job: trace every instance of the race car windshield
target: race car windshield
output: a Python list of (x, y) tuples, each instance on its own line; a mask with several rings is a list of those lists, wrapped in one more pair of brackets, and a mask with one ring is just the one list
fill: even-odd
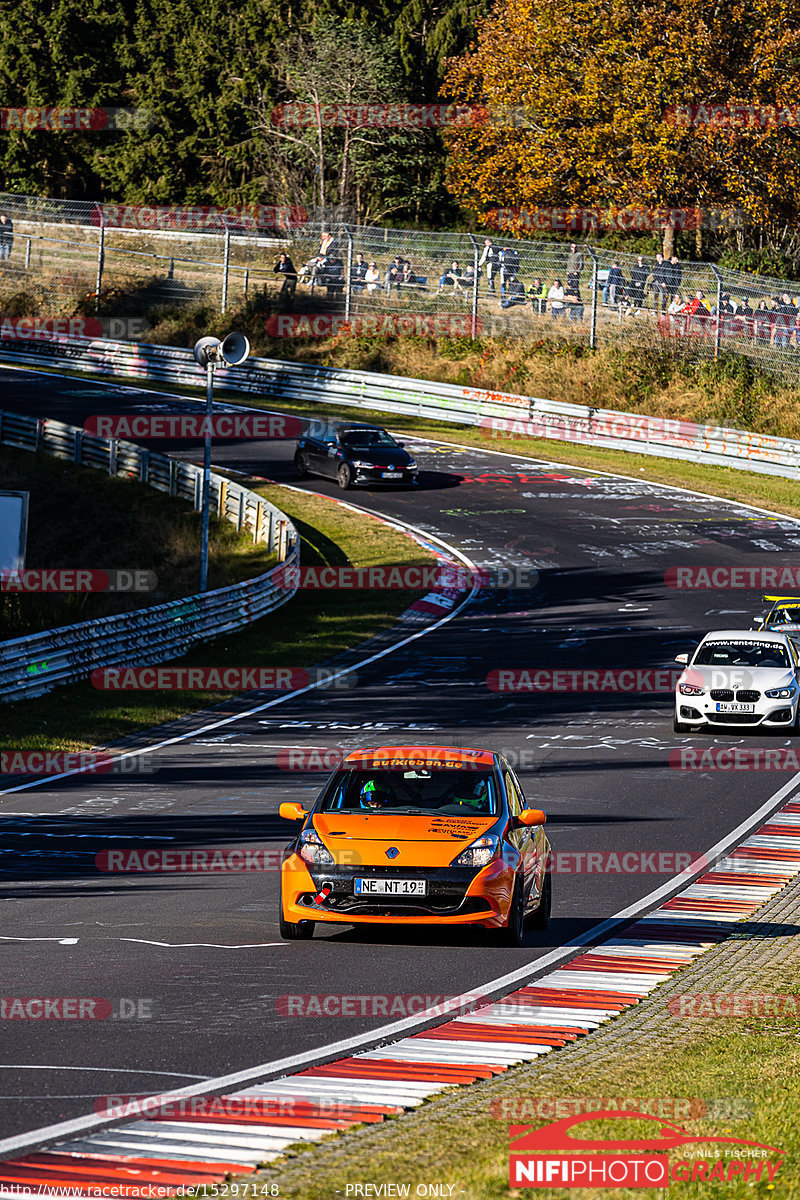
[(787, 668), (791, 665), (785, 648), (778, 644), (748, 641), (732, 642), (706, 642), (699, 648), (692, 664), (698, 666), (743, 667), (759, 668)]
[(342, 434), (340, 439), (343, 445), (349, 448), (392, 447), (398, 446), (395, 440), (388, 432), (381, 430), (356, 430)]
[(342, 771), (333, 782), (318, 812), (369, 813), (392, 815), (422, 815), (495, 816), (498, 812), (496, 792), (491, 770), (459, 770), (416, 767), (412, 769)]

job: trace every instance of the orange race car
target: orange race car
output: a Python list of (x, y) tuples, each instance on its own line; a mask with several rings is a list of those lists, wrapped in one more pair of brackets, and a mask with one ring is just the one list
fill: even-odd
[(280, 935), (286, 939), (313, 937), (314, 923), (360, 924), (476, 925), (495, 931), (501, 943), (519, 945), (525, 921), (539, 930), (548, 925), (551, 904), (550, 847), (543, 828), (545, 813), (529, 807), (514, 772), (503, 757), (490, 751), (429, 746), (395, 746), (353, 751), (330, 777), (309, 814), (299, 803), (281, 803), (280, 816), (304, 824), (284, 853), (281, 874)]

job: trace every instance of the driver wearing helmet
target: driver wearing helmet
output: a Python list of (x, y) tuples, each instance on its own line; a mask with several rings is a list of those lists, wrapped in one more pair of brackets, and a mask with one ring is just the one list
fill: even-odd
[(487, 780), (479, 778), (468, 781), (465, 775), (464, 781), (459, 781), (453, 792), (451, 802), (467, 806), (480, 813), (489, 813), (489, 796)]
[(394, 797), (388, 786), (380, 779), (371, 778), (365, 781), (359, 793), (359, 803), (361, 807), (370, 810), (380, 810), (392, 804)]

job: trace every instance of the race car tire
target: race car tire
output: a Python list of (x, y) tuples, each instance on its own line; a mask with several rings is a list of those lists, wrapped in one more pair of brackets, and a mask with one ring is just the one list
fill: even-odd
[(507, 922), (498, 932), (498, 943), (505, 946), (519, 946), (523, 943), (524, 929), (524, 893), (521, 879), (517, 877), (512, 896)]
[(680, 721), (675, 714), (673, 721), (673, 729), (675, 733), (687, 733), (691, 731), (692, 727), (690, 724)]
[(308, 464), (306, 456), (302, 451), (299, 451), (295, 454), (294, 463), (296, 473), (299, 478), (305, 478), (308, 474)]
[(544, 878), (539, 904), (528, 921), (529, 928), (536, 930), (544, 930), (548, 928), (551, 913), (552, 899), (552, 881), (549, 869)]
[(301, 921), (297, 923), (287, 921), (284, 917), (282, 906), (281, 906), (279, 917), (279, 932), (282, 939), (287, 940), (305, 940), (313, 938), (314, 934), (314, 922), (310, 921)]
[(347, 464), (342, 464), (339, 468), (337, 475), (337, 481), (341, 489), (345, 490), (349, 489), (351, 482), (351, 470)]

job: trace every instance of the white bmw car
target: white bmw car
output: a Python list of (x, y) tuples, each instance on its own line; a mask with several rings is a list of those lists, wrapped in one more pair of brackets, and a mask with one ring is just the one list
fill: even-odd
[(724, 630), (707, 633), (693, 654), (678, 654), (675, 661), (687, 665), (676, 684), (674, 730), (681, 733), (714, 727), (748, 729), (785, 729), (791, 731), (797, 728), (800, 699), (800, 661), (797, 648), (787, 634), (771, 631)]

